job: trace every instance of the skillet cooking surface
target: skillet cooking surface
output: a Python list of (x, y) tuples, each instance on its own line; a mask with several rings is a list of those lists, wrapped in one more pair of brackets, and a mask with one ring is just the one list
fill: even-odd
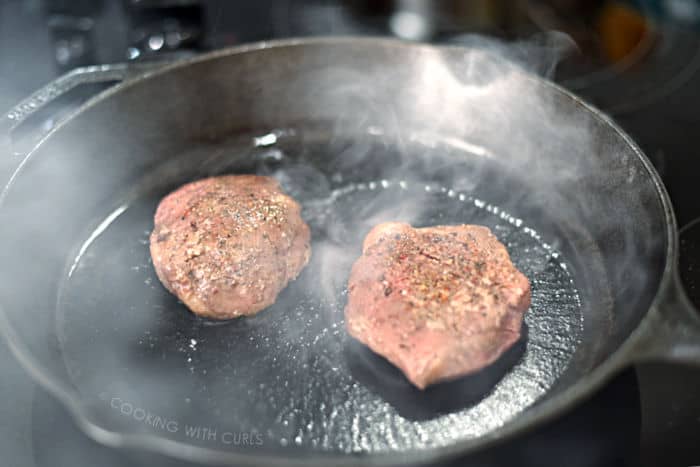
[[(565, 238), (550, 238), (537, 232), (540, 226), (552, 223), (521, 195), (503, 210), (496, 206), (505, 186), (517, 192), (518, 183), (473, 153), (441, 143), (426, 145), (417, 140), (402, 147), (400, 160), (409, 160), (413, 151), (443, 153), (452, 160), (443, 173), (464, 172), (473, 184), (459, 183), (433, 168), (405, 167), (410, 178), (383, 178), (385, 166), (372, 161), (390, 161), (399, 150), (365, 134), (366, 145), (358, 156), (358, 148), (335, 138), (314, 140), (298, 130), (261, 135), (241, 134), (222, 145), (205, 143), (190, 152), (169, 159), (144, 178), (138, 189), (113, 202), (76, 242), (59, 294), (55, 325), (66, 370), (83, 398), (109, 418), (110, 424), (159, 434), (175, 440), (227, 449), (374, 452), (447, 445), (461, 439), (478, 437), (507, 422), (550, 390), (573, 357), (582, 335), (584, 321), (574, 268), (561, 253), (571, 247)], [(508, 249), (515, 264), (532, 282), (532, 306), (525, 318), (527, 336), (493, 366), (473, 376), (420, 391), (413, 388), (395, 368), (348, 337), (343, 325), (344, 287), (352, 261), (360, 254), (362, 238), (376, 222), (404, 219), (416, 226), (471, 223), (488, 225)], [(244, 172), (274, 175), (304, 207), (303, 216), (312, 229), (312, 259), (308, 267), (280, 296), (273, 306), (254, 317), (221, 322), (198, 319), (160, 285), (150, 262), (148, 238), (156, 205), (162, 196), (186, 181), (214, 174)]]

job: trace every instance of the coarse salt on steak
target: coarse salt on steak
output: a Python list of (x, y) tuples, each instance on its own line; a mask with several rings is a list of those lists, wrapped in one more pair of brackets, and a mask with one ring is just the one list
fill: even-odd
[(150, 237), (150, 250), (156, 272), (163, 285), (189, 307), (196, 314), (210, 318), (223, 319), (254, 314), (274, 303), (279, 293), (307, 265), (310, 255), (310, 230), (301, 217), (299, 204), (281, 191), (279, 184), (273, 178), (253, 175), (232, 175), (204, 179), (187, 184), (166, 196), (159, 204), (154, 219), (154, 229)]
[(354, 263), (349, 280), (349, 297), (345, 312), (346, 326), (350, 334), (399, 368), (414, 385), (422, 389), (433, 383), (454, 379), (480, 370), (493, 362), (519, 339), (523, 317), (530, 304), (530, 285), (528, 279), (514, 267), (507, 251), (487, 227), (472, 225), (442, 226), (414, 228), (404, 223), (384, 223), (374, 227), (365, 238), (362, 256)]

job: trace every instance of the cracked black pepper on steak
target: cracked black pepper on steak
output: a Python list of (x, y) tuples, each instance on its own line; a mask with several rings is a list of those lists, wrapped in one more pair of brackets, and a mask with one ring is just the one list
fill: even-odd
[(530, 285), (528, 280), (512, 263), (506, 249), (487, 227), (472, 225), (442, 226), (414, 228), (404, 223), (384, 223), (373, 228), (365, 238), (362, 255), (354, 264), (350, 275), (348, 303), (345, 310), (346, 326), (351, 335), (397, 366), (415, 386), (422, 389), (436, 382), (454, 379), (482, 369), (493, 362), (519, 339), (524, 314), (530, 305)]
[(166, 196), (160, 203), (155, 214), (153, 231), (150, 237), (150, 252), (156, 272), (163, 285), (180, 299), (194, 313), (208, 318), (225, 319), (254, 314), (274, 303), (280, 291), (300, 273), (310, 258), (310, 230), (300, 216), (300, 205), (284, 193), (274, 178), (251, 175), (232, 175), (204, 179), (187, 184)]

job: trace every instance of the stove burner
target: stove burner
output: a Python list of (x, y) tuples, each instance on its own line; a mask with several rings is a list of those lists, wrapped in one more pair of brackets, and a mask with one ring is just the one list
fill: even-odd
[(679, 263), (680, 271), (680, 275), (687, 294), (690, 299), (695, 306), (700, 310), (700, 216), (682, 228), (680, 232), (680, 258)]

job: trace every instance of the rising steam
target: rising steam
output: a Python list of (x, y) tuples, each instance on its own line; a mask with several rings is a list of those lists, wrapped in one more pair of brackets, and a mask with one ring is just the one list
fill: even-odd
[[(25, 166), (7, 192), (0, 210), (16, 233), (6, 233), (6, 245), (16, 245), (15, 260), (27, 268), (5, 268), (2, 284), (12, 286), (16, 297), (3, 311), (36, 360), (90, 409), (90, 414), (108, 428), (153, 434), (221, 450), (249, 449), (221, 441), (222, 433), (258, 431), (271, 451), (292, 445), (345, 452), (382, 452), (449, 444), (458, 439), (481, 436), (505, 424), (548, 391), (573, 357), (586, 310), (611, 305), (609, 282), (634, 289), (645, 285), (646, 275), (634, 262), (649, 251), (654, 241), (650, 226), (644, 238), (629, 237), (623, 224), (632, 222), (624, 208), (655, 209), (647, 200), (635, 199), (631, 187), (640, 179), (622, 142), (600, 137), (601, 123), (535, 77), (552, 75), (560, 58), (574, 48), (568, 36), (548, 34), (511, 45), (474, 36), (462, 38), (461, 45), (444, 48), (366, 40), (258, 49), (177, 69), (123, 90), (80, 122), (89, 129), (64, 127)], [(351, 263), (359, 256), (364, 235), (378, 222), (403, 221), (416, 225), (490, 222), (507, 243), (517, 265), (536, 283), (531, 319), (531, 344), (521, 363), (475, 406), (423, 420), (411, 419), (353, 378), (344, 359), (343, 292)], [(283, 292), (277, 304), (254, 317), (216, 326), (193, 318), (158, 284), (149, 261), (147, 240), (157, 199), (183, 182), (210, 175), (253, 171), (274, 176), (302, 205), (313, 234), (312, 261), (300, 278)], [(183, 431), (156, 430), (133, 416), (134, 406), (180, 425), (191, 419), (215, 429), (214, 439), (193, 439)], [(610, 253), (621, 259), (610, 278), (600, 263)], [(587, 274), (568, 276), (583, 261), (600, 265)], [(562, 259), (567, 244), (587, 257)], [(579, 302), (576, 287), (593, 292), (586, 303)], [(125, 418), (120, 411), (126, 402), (133, 412)], [(612, 184), (624, 170), (624, 187)], [(604, 252), (597, 238), (611, 238)]]

